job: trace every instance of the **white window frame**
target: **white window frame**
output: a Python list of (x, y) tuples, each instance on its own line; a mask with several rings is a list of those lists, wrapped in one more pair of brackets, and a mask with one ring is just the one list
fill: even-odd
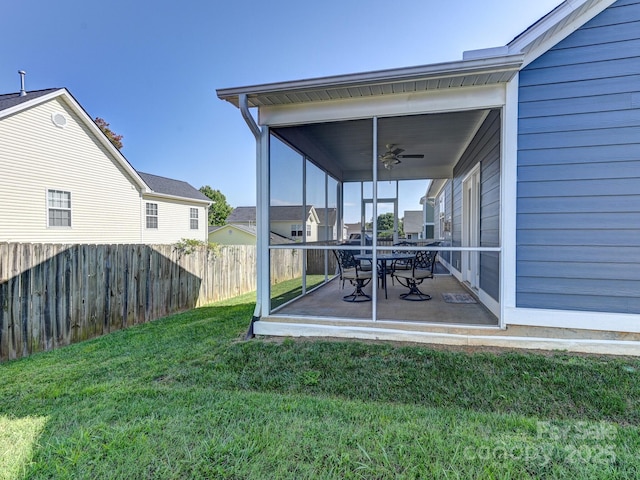
[(190, 207), (190, 229), (193, 230), (198, 230), (199, 228), (199, 213), (197, 208), (194, 208)]
[[(158, 203), (150, 202), (145, 202), (145, 228), (152, 230), (157, 230), (159, 222), (158, 219), (158, 213), (159, 209), (158, 207)], [(155, 207), (155, 214), (149, 212), (149, 206)], [(149, 226), (149, 220), (155, 219), (155, 226)]]
[(303, 224), (291, 224), (291, 227), (290, 232), (292, 237), (297, 237), (301, 238), (303, 236), (304, 232), (303, 228)]
[(445, 225), (446, 221), (445, 204), (445, 193), (441, 192), (438, 199), (439, 207), (438, 218), (439, 216), (439, 238), (444, 240), (445, 236)]
[[(71, 191), (61, 189), (53, 188), (48, 188), (46, 191), (46, 220), (48, 228), (53, 228), (68, 229), (72, 228), (73, 223), (72, 220), (72, 198)], [(50, 215), (52, 211), (63, 211), (69, 213), (69, 220), (68, 225), (52, 225)], [(68, 207), (64, 207), (59, 205), (51, 205), (50, 200), (57, 200), (50, 197), (51, 193), (59, 193), (68, 195)]]

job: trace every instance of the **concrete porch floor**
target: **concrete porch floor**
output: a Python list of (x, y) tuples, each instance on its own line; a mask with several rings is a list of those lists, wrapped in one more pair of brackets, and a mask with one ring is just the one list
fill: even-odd
[[(378, 287), (377, 322), (372, 322), (372, 302), (352, 303), (343, 301), (342, 297), (352, 292), (354, 288), (347, 283), (342, 290), (340, 281), (336, 278), (304, 297), (298, 299), (254, 323), (253, 330), (256, 336), (327, 337), (395, 341), (401, 341), (474, 347), (490, 347), (544, 350), (561, 350), (586, 353), (640, 356), (640, 333), (589, 330), (572, 328), (511, 325), (501, 328), (496, 317), (479, 302), (474, 304), (455, 304), (443, 302), (442, 293), (470, 293), (451, 275), (438, 275), (433, 279), (424, 282), (420, 290), (433, 296), (431, 300), (419, 302), (401, 300), (399, 296), (406, 288), (388, 283), (388, 299), (384, 299), (384, 290)], [(373, 282), (364, 289), (368, 295), (377, 285)]]
[[(430, 301), (410, 301), (399, 299), (400, 294), (408, 292), (407, 288), (397, 284), (393, 285), (389, 277), (387, 283), (387, 300), (381, 287), (377, 289), (377, 321), (402, 322), (420, 322), (452, 325), (494, 327), (498, 327), (498, 319), (485, 307), (480, 302), (469, 304), (445, 303), (442, 293), (470, 293), (452, 275), (437, 275), (432, 279), (425, 280), (420, 287), (421, 291), (432, 296)], [(343, 301), (343, 296), (351, 293), (355, 288), (348, 283), (341, 289), (341, 282), (337, 278), (313, 292), (277, 310), (272, 315), (298, 317), (304, 316), (366, 320), (372, 320), (372, 302), (351, 303)], [(373, 281), (363, 289), (367, 294), (372, 295), (372, 288), (376, 288), (376, 283)]]

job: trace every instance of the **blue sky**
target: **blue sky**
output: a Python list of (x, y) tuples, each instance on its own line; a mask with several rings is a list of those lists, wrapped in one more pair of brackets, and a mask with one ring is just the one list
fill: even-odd
[(463, 51), (504, 45), (562, 1), (558, 0), (517, 1), (513, 0), (462, 1), (418, 0), (324, 0), (316, 3), (289, 0), (253, 1), (146, 1), (116, 0), (101, 2), (81, 0), (20, 0), (0, 16), (0, 93), (19, 91), (18, 69), (27, 71), (26, 90), (66, 86), (92, 118), (103, 117), (115, 132), (124, 135), (123, 155), (140, 171), (187, 181), (197, 188), (208, 185), (223, 192), (232, 206), (255, 205), (255, 141), (237, 109), (216, 98), (215, 89), (459, 60)]

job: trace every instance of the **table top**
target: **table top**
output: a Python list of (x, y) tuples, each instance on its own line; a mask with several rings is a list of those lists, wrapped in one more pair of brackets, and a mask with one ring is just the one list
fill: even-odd
[[(415, 257), (415, 253), (402, 253), (380, 253), (376, 256), (378, 261), (396, 260), (406, 260), (411, 259)], [(368, 254), (358, 254), (353, 256), (358, 260), (373, 260), (373, 253)]]

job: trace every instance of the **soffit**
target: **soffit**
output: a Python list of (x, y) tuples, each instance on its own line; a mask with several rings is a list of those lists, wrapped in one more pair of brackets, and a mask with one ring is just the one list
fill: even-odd
[(508, 82), (518, 71), (522, 63), (522, 54), (512, 55), (444, 63), (320, 78), (217, 90), (218, 97), (239, 107), (239, 95), (246, 95), (248, 107), (301, 104), (313, 102), (332, 101), (407, 93), (413, 93), (464, 87), (493, 85)]

